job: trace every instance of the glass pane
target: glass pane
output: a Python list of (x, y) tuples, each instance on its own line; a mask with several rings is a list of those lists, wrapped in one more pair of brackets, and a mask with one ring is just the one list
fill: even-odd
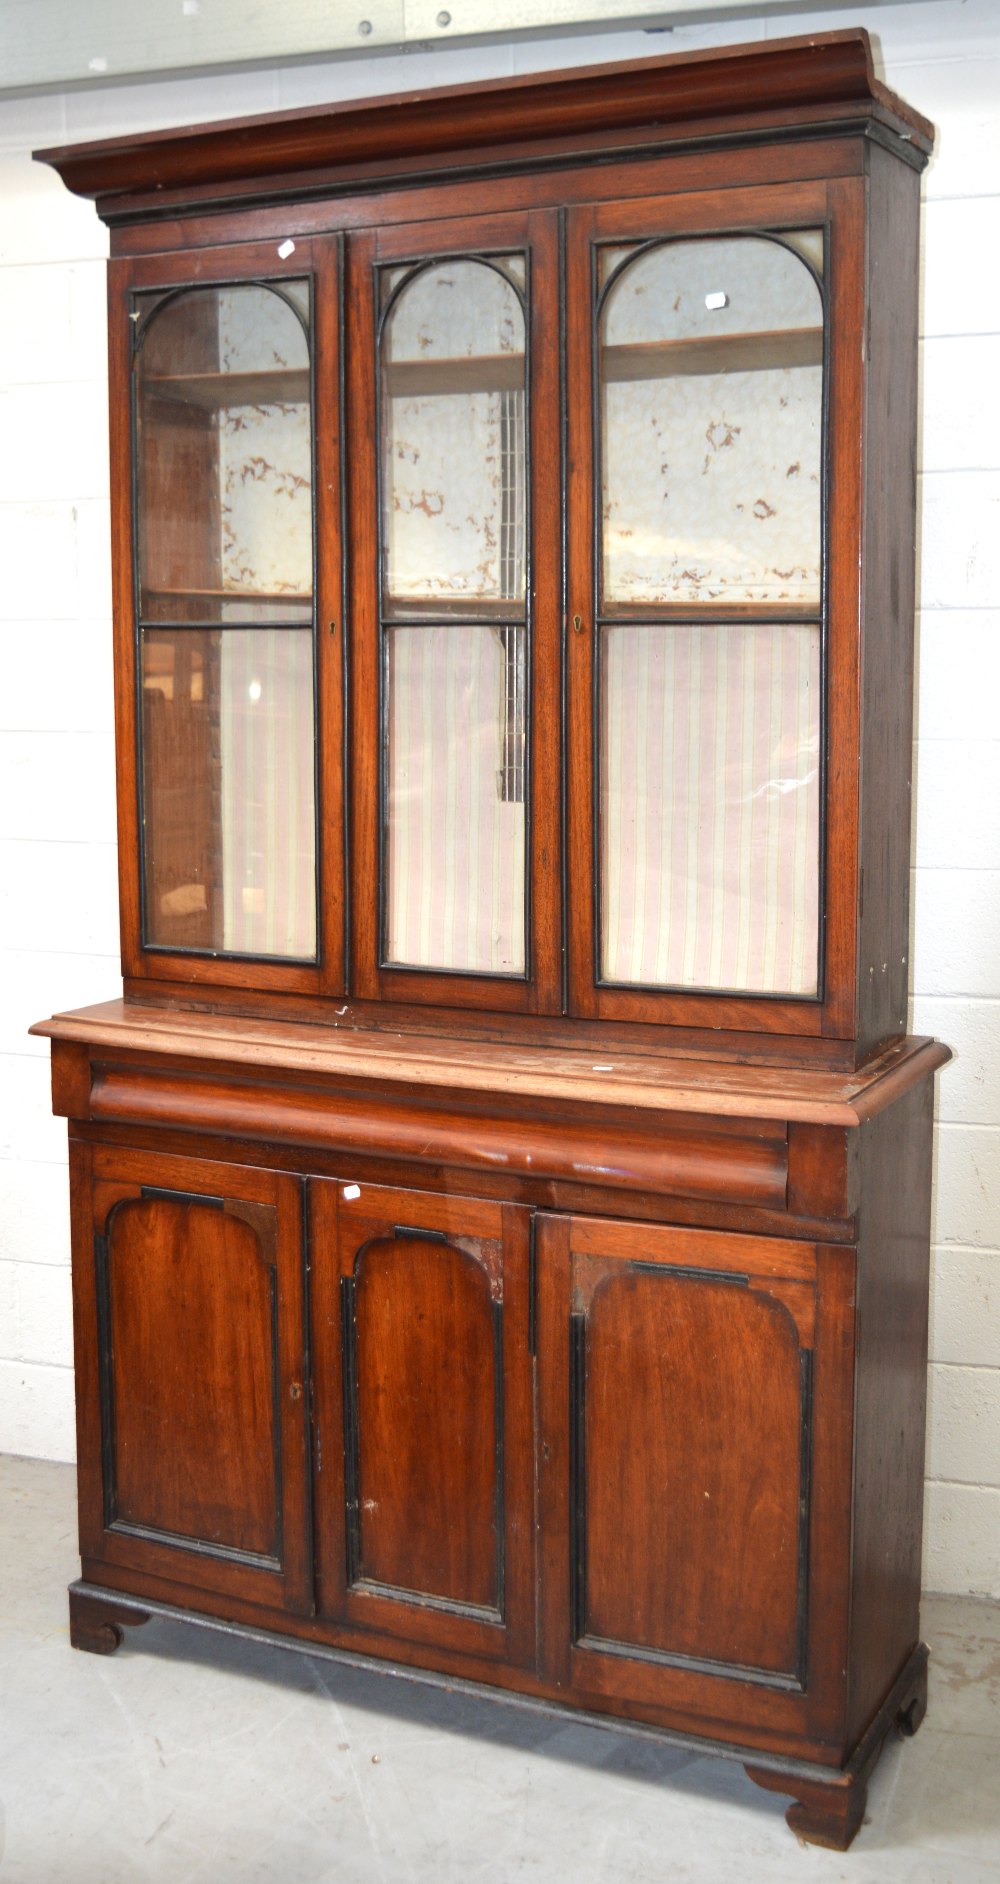
[(147, 630), (142, 643), (142, 775), (147, 945), (311, 960), (316, 952), (312, 634), (306, 629)]
[(382, 341), (383, 435), (382, 483), (384, 589), (386, 613), (432, 612), (468, 614), (470, 604), (506, 615), (523, 613), (525, 592), (526, 490), (525, 433), (525, 327), (519, 293), (498, 269), (481, 262), (457, 260), (412, 271), (388, 313)]
[(524, 628), (455, 625), (397, 627), (388, 631), (389, 717), (387, 959), (395, 964), (513, 975), (525, 973)]
[(603, 499), (603, 591), (605, 611), (660, 603), (818, 608), (820, 598), (823, 305), (816, 281), (802, 257), (774, 240), (738, 237), (668, 242), (641, 254), (612, 281), (601, 318), (601, 384)]
[[(148, 621), (255, 622), (311, 619), (312, 567), (312, 494), (308, 343), (301, 318), (280, 293), (254, 284), (186, 291), (176, 296), (136, 296), (136, 307), (144, 323), (136, 367), (138, 514), (141, 616)], [(308, 296), (308, 283), (294, 283), (296, 307)]]
[(640, 244), (630, 243), (619, 246), (602, 246), (597, 249), (598, 265), (597, 277), (599, 286), (603, 288), (619, 265), (629, 256), (635, 253)]
[(601, 974), (606, 981), (654, 987), (723, 989), (814, 996), (818, 980), (820, 689), (820, 628), (807, 624), (670, 625), (643, 623), (604, 628), (601, 649)]

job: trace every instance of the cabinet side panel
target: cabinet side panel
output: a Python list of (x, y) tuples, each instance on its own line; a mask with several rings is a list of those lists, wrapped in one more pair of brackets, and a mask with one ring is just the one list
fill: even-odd
[(859, 932), (857, 1003), (857, 1047), (859, 1059), (880, 1043), (905, 1031), (907, 998), (914, 627), (919, 178), (911, 169), (870, 145), (866, 413), (866, 465), (862, 547), (863, 627), (861, 686), (861, 750)]
[(856, 1744), (918, 1640), (926, 1396), (931, 1149), (933, 1082), (929, 1079), (863, 1127), (861, 1158), (861, 1234), (858, 1253), (853, 1554), (847, 1745)]

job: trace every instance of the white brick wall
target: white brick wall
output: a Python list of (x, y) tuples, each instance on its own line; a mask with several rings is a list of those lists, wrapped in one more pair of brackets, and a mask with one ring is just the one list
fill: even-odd
[(32, 146), (496, 74), (866, 23), (879, 41), (886, 80), (937, 123), (939, 146), (925, 180), (918, 742), (914, 872), (914, 1028), (949, 1040), (959, 1057), (942, 1078), (936, 1163), (926, 1579), (932, 1589), (1000, 1593), (1000, 581), (1000, 9), (994, 0), (924, 1), (681, 29), (669, 37), (624, 33), (90, 91), (0, 104), (0, 752), (0, 1450), (69, 1459), (73, 1435), (64, 1128), (49, 1117), (44, 1044), (26, 1039), (26, 1026), (45, 1012), (115, 993), (118, 973), (112, 766), (103, 266), (107, 236), (91, 210), (27, 157)]

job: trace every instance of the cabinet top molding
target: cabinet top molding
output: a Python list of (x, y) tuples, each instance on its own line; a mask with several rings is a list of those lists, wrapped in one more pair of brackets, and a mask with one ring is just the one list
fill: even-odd
[(852, 30), (658, 57), (630, 64), (607, 65), (394, 95), (44, 150), (34, 155), (54, 167), (70, 191), (94, 199), (104, 221), (141, 220), (174, 212), (186, 203), (264, 202), (449, 173), (476, 174), (536, 158), (541, 144), (552, 158), (685, 145), (706, 138), (732, 141), (873, 128), (908, 161), (922, 168), (933, 144), (933, 126), (875, 79), (868, 32)]
[(529, 1104), (541, 1099), (632, 1108), (638, 1125), (644, 1112), (708, 1112), (718, 1116), (854, 1127), (952, 1058), (949, 1049), (923, 1036), (895, 1042), (855, 1072), (740, 1064), (687, 1058), (683, 1051), (616, 1052), (612, 1066), (595, 1066), (593, 1050), (478, 1041), (453, 1033), (444, 1039), (395, 1031), (387, 1035), (343, 1025), (323, 1026), (169, 1009), (116, 1000), (57, 1015), (30, 1028), (33, 1035), (83, 1045), (98, 1060), (114, 1065), (129, 1054), (154, 1054), (159, 1062), (221, 1061), (256, 1075), (295, 1075), (318, 1083), (362, 1080), (371, 1093), (385, 1089), (387, 1081), (405, 1081), (417, 1090), (439, 1089), (457, 1099), (507, 1094)]

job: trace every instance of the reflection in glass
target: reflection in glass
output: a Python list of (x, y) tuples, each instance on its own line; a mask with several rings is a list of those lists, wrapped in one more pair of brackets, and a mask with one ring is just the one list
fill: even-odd
[(308, 306), (308, 283), (281, 283), (295, 305), (267, 286), (246, 284), (136, 297), (140, 340), (136, 361), (137, 461), (141, 619), (149, 621), (257, 622), (311, 619), (312, 563), (312, 491), (308, 345), (303, 322)]
[(301, 959), (316, 957), (312, 637), (309, 629), (227, 629), (146, 630), (142, 642), (143, 843), (145, 876), (145, 943), (156, 946)]
[(820, 290), (803, 256), (822, 257), (822, 234), (807, 231), (792, 238), (802, 253), (756, 235), (666, 242), (642, 251), (611, 278), (600, 321), (600, 400), (602, 433), (603, 593), (605, 612), (660, 603), (819, 608), (823, 317)]
[(388, 747), (384, 818), (383, 960), (399, 966), (500, 975), (524, 975), (526, 962), (525, 823), (527, 795), (527, 460), (525, 422), (525, 258), (513, 255), (493, 261), (457, 258), (384, 271), (381, 280), (381, 404), (382, 608)]
[(820, 638), (815, 624), (643, 624), (613, 626), (602, 630), (600, 795), (601, 973), (605, 981), (646, 986), (740, 990), (806, 996), (817, 992), (820, 721)]
[(382, 338), (383, 441), (382, 503), (385, 612), (407, 612), (414, 607), (467, 612), (470, 601), (520, 614), (525, 596), (525, 324), (519, 293), (506, 273), (481, 261), (459, 259), (412, 270), (389, 307)]
[(523, 974), (525, 965), (525, 833), (523, 728), (511, 722), (511, 700), (523, 699), (525, 628), (458, 624), (397, 626), (388, 630), (387, 960), (394, 964), (487, 973)]

